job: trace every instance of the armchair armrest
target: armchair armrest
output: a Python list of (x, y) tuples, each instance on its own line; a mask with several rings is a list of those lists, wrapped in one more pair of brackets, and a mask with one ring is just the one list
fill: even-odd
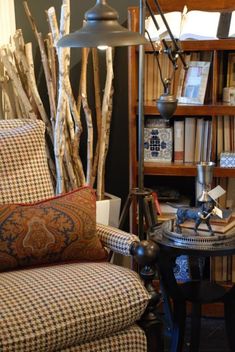
[(128, 256), (132, 255), (132, 253), (131, 253), (134, 243), (138, 242), (140, 241), (138, 237), (136, 235), (128, 233), (117, 228), (97, 223), (96, 226), (97, 235), (103, 244), (105, 246), (114, 252), (119, 253), (123, 255)]

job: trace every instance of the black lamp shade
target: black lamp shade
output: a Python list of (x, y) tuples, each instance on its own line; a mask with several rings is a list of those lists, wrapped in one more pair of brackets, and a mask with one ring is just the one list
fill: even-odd
[(97, 0), (96, 5), (91, 9), (85, 13), (85, 20), (83, 28), (67, 35), (63, 37), (57, 42), (57, 46), (62, 47), (80, 47), (117, 46), (139, 45), (148, 43), (145, 37), (136, 32), (129, 31), (118, 23), (118, 14), (114, 9), (107, 5), (105, 0)]

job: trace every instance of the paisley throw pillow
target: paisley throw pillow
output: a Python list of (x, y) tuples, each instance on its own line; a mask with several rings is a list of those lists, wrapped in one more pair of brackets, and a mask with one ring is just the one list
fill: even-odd
[(0, 205), (0, 271), (11, 269), (40, 265), (45, 264), (72, 261), (93, 261), (106, 259), (107, 253), (96, 234), (96, 201), (94, 191), (88, 187), (82, 187), (75, 191), (39, 202), (32, 204), (6, 204)]

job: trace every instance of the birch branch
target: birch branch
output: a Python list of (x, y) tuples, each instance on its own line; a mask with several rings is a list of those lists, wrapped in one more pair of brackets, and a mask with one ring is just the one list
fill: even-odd
[(19, 75), (16, 69), (12, 63), (10, 61), (6, 49), (1, 49), (1, 59), (8, 73), (9, 78), (10, 78), (15, 89), (17, 91), (23, 105), (28, 118), (36, 119), (37, 117), (34, 112), (27, 96), (22, 85)]
[(93, 127), (91, 110), (89, 107), (87, 96), (87, 75), (88, 59), (90, 50), (87, 48), (83, 48), (82, 51), (82, 58), (81, 79), (81, 89), (80, 87), (82, 104), (84, 110), (87, 128), (87, 162), (86, 179), (86, 183), (90, 185), (91, 183), (92, 166), (93, 160)]
[(27, 52), (27, 57), (26, 54), (21, 50), (20, 50), (18, 34), (16, 31), (16, 35), (14, 37), (15, 45), (16, 47), (15, 54), (18, 60), (21, 64), (24, 70), (28, 82), (28, 86), (31, 93), (31, 98), (36, 106), (37, 110), (39, 114), (39, 117), (45, 124), (47, 132), (50, 138), (52, 143), (53, 143), (53, 135), (51, 125), (46, 112), (40, 96), (38, 90), (35, 77), (33, 60), (32, 47), (31, 43), (27, 43), (29, 44), (25, 47), (25, 52)]
[(72, 155), (75, 166), (75, 172), (77, 172), (80, 181), (80, 185), (84, 185), (85, 183), (85, 177), (83, 169), (83, 166), (79, 155), (80, 137), (82, 132), (82, 128), (80, 114), (77, 108), (75, 100), (71, 91), (71, 87), (72, 86), (68, 85), (64, 87), (69, 101), (71, 111), (75, 125), (74, 138), (72, 148)]
[[(56, 162), (56, 168), (58, 177), (57, 188), (56, 186), (57, 193), (62, 193), (64, 190), (63, 170), (62, 166), (63, 162), (63, 150), (67, 150), (66, 148), (67, 138), (64, 142), (65, 144), (63, 149), (60, 144), (61, 140), (60, 137), (63, 132), (65, 127), (66, 109), (66, 96), (64, 87), (64, 83), (68, 70), (70, 58), (68, 49), (59, 48), (58, 50), (57, 48), (59, 67), (59, 85), (58, 98), (56, 120), (55, 131), (54, 146)], [(61, 10), (60, 29), (60, 33), (65, 33), (69, 29), (68, 22), (70, 17), (69, 8), (67, 5), (62, 5)], [(68, 168), (71, 168), (71, 164), (69, 164)], [(75, 181), (71, 180), (72, 184)], [(69, 172), (69, 176), (72, 174)]]
[(57, 98), (57, 63), (56, 50), (55, 50), (51, 33), (48, 33), (46, 41), (45, 40), (46, 45), (48, 60), (50, 72), (52, 80), (53, 87), (55, 96), (54, 95), (55, 102)]
[(55, 94), (51, 76), (49, 68), (48, 59), (46, 54), (45, 47), (42, 36), (42, 34), (38, 32), (35, 22), (29, 9), (27, 1), (23, 1), (24, 8), (30, 24), (33, 31), (37, 40), (39, 46), (41, 57), (43, 67), (46, 81), (50, 106), (50, 118), (52, 126), (52, 129), (54, 129), (56, 112)]
[(104, 185), (105, 163), (105, 152), (106, 136), (107, 124), (108, 110), (110, 105), (110, 101), (112, 89), (113, 69), (112, 48), (108, 47), (106, 51), (106, 71), (107, 69), (104, 94), (102, 104), (102, 114), (101, 135), (101, 139), (99, 157), (98, 167), (97, 184), (97, 199), (99, 200), (104, 198)]
[(96, 118), (97, 130), (97, 139), (96, 143), (94, 159), (93, 163), (92, 172), (91, 185), (93, 188), (96, 177), (99, 157), (99, 153), (101, 138), (101, 120), (102, 116), (101, 105), (101, 91), (100, 87), (99, 68), (99, 61), (98, 52), (97, 48), (92, 48), (92, 52), (93, 72), (94, 79), (95, 101)]

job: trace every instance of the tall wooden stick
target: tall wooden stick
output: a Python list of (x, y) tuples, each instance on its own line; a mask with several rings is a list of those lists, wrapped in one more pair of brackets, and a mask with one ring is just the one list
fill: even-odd
[(92, 51), (93, 71), (94, 79), (95, 101), (96, 114), (97, 136), (94, 158), (92, 170), (91, 187), (92, 185), (93, 188), (97, 173), (98, 162), (99, 156), (99, 151), (101, 139), (101, 120), (102, 116), (101, 107), (101, 90), (100, 85), (99, 68), (99, 64), (98, 49), (93, 47)]
[(39, 46), (41, 57), (43, 67), (47, 86), (48, 94), (50, 105), (50, 111), (52, 128), (54, 129), (56, 112), (55, 94), (52, 80), (49, 67), (48, 60), (46, 53), (44, 42), (42, 36), (42, 34), (38, 32), (36, 24), (30, 11), (29, 8), (27, 1), (23, 1), (24, 8), (30, 24), (33, 31), (37, 40)]
[(26, 94), (18, 73), (16, 69), (9, 59), (9, 56), (6, 49), (1, 49), (1, 59), (7, 71), (10, 78), (11, 79), (15, 89), (17, 91), (22, 103), (23, 104), (25, 113), (28, 118), (36, 119), (37, 117), (34, 112), (28, 98)]
[(90, 49), (86, 48), (82, 48), (82, 58), (81, 79), (81, 86), (80, 88), (82, 104), (84, 111), (86, 120), (87, 130), (87, 166), (86, 179), (86, 183), (90, 185), (91, 183), (92, 174), (93, 154), (93, 126), (91, 110), (89, 107), (87, 96), (87, 74), (88, 58), (90, 50)]
[(98, 169), (97, 184), (97, 199), (99, 200), (104, 198), (104, 184), (105, 162), (105, 151), (107, 123), (107, 119), (109, 111), (110, 101), (112, 94), (113, 67), (112, 52), (112, 48), (106, 48), (106, 65), (107, 71), (106, 78), (105, 87), (102, 105), (102, 116), (101, 135), (101, 139), (99, 155)]

